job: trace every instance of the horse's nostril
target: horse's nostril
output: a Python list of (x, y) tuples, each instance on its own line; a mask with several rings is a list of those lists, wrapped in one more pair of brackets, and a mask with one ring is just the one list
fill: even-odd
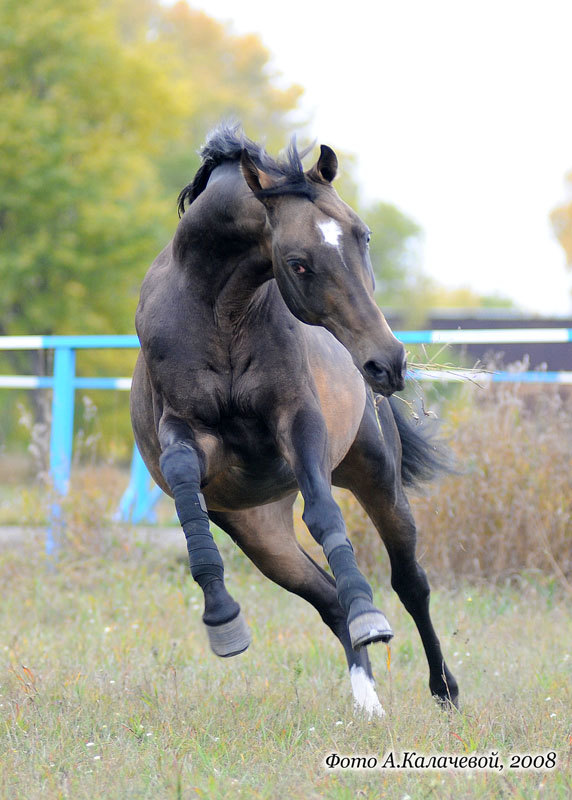
[(406, 363), (405, 359), (400, 359), (391, 364), (386, 366), (381, 362), (374, 359), (369, 359), (363, 366), (363, 373), (367, 380), (374, 390), (385, 395), (390, 394), (395, 391), (402, 391), (405, 385), (405, 377)]
[(367, 375), (376, 380), (383, 380), (389, 378), (389, 371), (378, 362), (374, 360), (368, 360), (364, 365), (364, 370), (367, 374)]

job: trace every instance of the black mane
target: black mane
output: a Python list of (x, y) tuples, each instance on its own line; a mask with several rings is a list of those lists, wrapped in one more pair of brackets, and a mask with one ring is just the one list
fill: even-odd
[(301, 195), (313, 201), (315, 195), (315, 189), (305, 176), (301, 160), (311, 148), (299, 153), (293, 136), (287, 151), (283, 157), (277, 160), (272, 158), (261, 145), (254, 142), (246, 137), (240, 125), (223, 123), (210, 132), (200, 152), (202, 163), (192, 181), (180, 193), (178, 199), (179, 218), (185, 212), (185, 205), (190, 205), (206, 187), (209, 178), (214, 169), (225, 162), (239, 161), (244, 149), (257, 166), (277, 180), (277, 185), (257, 193), (259, 197), (289, 194)]

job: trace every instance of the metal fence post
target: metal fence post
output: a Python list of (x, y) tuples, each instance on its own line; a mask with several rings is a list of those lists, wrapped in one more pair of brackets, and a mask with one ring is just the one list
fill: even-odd
[(119, 508), (115, 515), (116, 520), (124, 522), (131, 521), (135, 524), (145, 521), (156, 524), (157, 518), (154, 508), (163, 491), (155, 484), (151, 485), (151, 477), (136, 445), (134, 444), (129, 484), (121, 499)]
[(50, 474), (55, 495), (51, 508), (51, 518), (46, 535), (46, 554), (53, 555), (58, 547), (63, 523), (60, 499), (68, 493), (71, 467), (73, 434), (74, 407), (75, 352), (71, 347), (55, 347), (51, 432), (50, 439)]

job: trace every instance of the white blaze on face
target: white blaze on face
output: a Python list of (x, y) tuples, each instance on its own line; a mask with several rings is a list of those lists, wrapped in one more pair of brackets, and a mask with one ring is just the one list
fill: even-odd
[(343, 234), (342, 228), (340, 226), (335, 220), (331, 219), (326, 222), (318, 223), (318, 227), (326, 244), (336, 249), (343, 265), (347, 269), (349, 269), (344, 259), (340, 241)]
[(325, 243), (339, 249), (340, 243), (339, 241), (343, 233), (341, 227), (335, 220), (331, 219), (329, 221), (318, 223), (318, 227), (323, 237)]
[(358, 667), (354, 664), (350, 670), (350, 677), (354, 701), (354, 707), (356, 711), (364, 711), (370, 719), (373, 716), (383, 717), (385, 712), (380, 702), (374, 687), (373, 681), (369, 678), (363, 667)]

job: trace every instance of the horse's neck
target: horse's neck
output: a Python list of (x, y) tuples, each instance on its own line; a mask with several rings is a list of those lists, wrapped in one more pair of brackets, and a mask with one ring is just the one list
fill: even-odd
[(269, 273), (264, 262), (256, 263), (256, 259), (244, 259), (229, 272), (226, 280), (217, 293), (213, 306), (215, 318), (218, 326), (222, 328), (233, 328), (240, 324), (247, 316), (260, 292), (260, 288), (272, 277)]
[(235, 325), (248, 311), (259, 287), (272, 277), (271, 247), (264, 209), (253, 196), (239, 172), (225, 165), (215, 170), (207, 188), (185, 215), (175, 236), (174, 249), (177, 260), (188, 275), (192, 289), (213, 307), (218, 325), (227, 327)]

